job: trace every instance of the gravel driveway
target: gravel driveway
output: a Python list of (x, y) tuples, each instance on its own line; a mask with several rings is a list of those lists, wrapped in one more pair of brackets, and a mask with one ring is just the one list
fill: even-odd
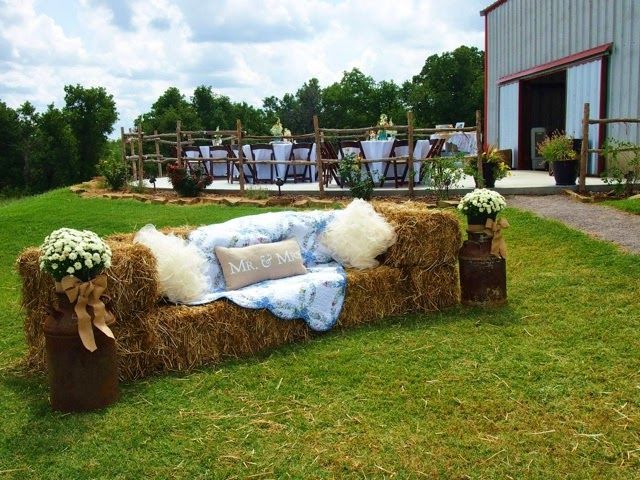
[(518, 195), (507, 197), (507, 204), (513, 207), (530, 211), (541, 217), (558, 220), (569, 226), (582, 231), (594, 237), (612, 242), (628, 252), (640, 254), (640, 216), (620, 211), (616, 209), (596, 204), (581, 203), (563, 195), (535, 196)]

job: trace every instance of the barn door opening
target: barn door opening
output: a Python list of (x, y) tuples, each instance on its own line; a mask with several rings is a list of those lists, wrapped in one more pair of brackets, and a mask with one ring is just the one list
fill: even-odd
[(535, 140), (543, 132), (550, 134), (556, 130), (565, 131), (567, 84), (567, 74), (565, 69), (551, 74), (541, 76), (520, 82), (520, 115), (518, 169), (543, 169), (543, 163), (539, 160), (535, 145)]

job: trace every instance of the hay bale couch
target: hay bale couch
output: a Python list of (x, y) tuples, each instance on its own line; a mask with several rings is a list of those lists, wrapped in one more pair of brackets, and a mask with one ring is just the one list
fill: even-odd
[[(106, 238), (113, 252), (112, 267), (107, 271), (109, 304), (117, 320), (112, 327), (117, 340), (120, 377), (124, 380), (137, 379), (164, 371), (186, 371), (205, 365), (215, 364), (230, 358), (246, 357), (290, 342), (306, 340), (317, 334), (309, 329), (303, 321), (278, 319), (266, 310), (244, 309), (224, 299), (200, 306), (175, 305), (165, 301), (159, 296), (155, 258), (147, 247), (133, 242), (133, 234), (117, 234)], [(380, 202), (373, 207), (396, 228), (397, 242), (382, 256), (379, 267), (363, 270), (347, 269), (347, 283), (345, 300), (335, 328), (343, 329), (375, 321), (383, 317), (408, 313), (434, 311), (457, 304), (459, 297), (457, 257), (461, 242), (459, 222), (454, 213), (429, 209), (414, 203), (396, 204)], [(24, 327), (28, 346), (27, 365), (31, 370), (45, 371), (43, 323), (54, 297), (53, 279), (39, 269), (39, 249), (27, 248), (18, 258), (18, 269), (23, 281), (22, 304), (26, 314)], [(190, 229), (177, 228), (164, 230), (185, 236)]]

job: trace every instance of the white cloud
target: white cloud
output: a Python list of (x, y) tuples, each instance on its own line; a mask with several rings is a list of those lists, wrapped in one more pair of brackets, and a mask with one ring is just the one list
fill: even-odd
[(64, 8), (55, 8), (46, 0), (4, 0), (0, 15), (0, 99), (15, 107), (28, 99), (40, 108), (51, 102), (62, 103), (64, 85), (104, 86), (115, 98), (120, 114), (120, 123), (127, 128), (170, 86), (176, 86), (188, 97), (199, 84), (211, 85), (216, 92), (260, 107), (264, 97), (293, 92), (312, 77), (318, 78), (322, 87), (339, 80), (344, 71), (356, 67), (377, 80), (393, 80), (400, 83), (418, 73), (429, 55), (450, 51), (461, 45), (483, 46), (483, 23), (478, 11), (487, 5), (487, 0), (457, 0), (444, 3), (440, 0), (397, 0), (385, 4), (361, 0), (220, 0), (215, 2), (154, 0), (63, 0)]

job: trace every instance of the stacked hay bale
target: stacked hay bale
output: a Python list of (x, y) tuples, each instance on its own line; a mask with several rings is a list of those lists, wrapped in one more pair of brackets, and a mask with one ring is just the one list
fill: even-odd
[(432, 210), (423, 205), (412, 202), (400, 204), (379, 203), (375, 205), (376, 210), (386, 218), (394, 227), (399, 239), (385, 254), (383, 264), (400, 269), (405, 273), (409, 283), (409, 311), (418, 311), (427, 312), (442, 309), (457, 303), (460, 297), (457, 265), (458, 261), (458, 252), (461, 247), (462, 239), (458, 218), (453, 212), (441, 210)]
[[(141, 378), (160, 371), (170, 370), (185, 371), (231, 358), (246, 357), (284, 344), (309, 339), (313, 334), (301, 320), (290, 321), (278, 319), (265, 310), (248, 310), (224, 300), (200, 306), (182, 306), (166, 303), (160, 298), (156, 276), (156, 261), (148, 248), (132, 242), (133, 234), (117, 234), (107, 238), (113, 254), (111, 267), (108, 272), (108, 304), (117, 319), (112, 328), (117, 339), (120, 377), (125, 380)], [(345, 302), (337, 324), (337, 328), (347, 328), (389, 316), (419, 311), (432, 311), (456, 304), (459, 297), (457, 255), (461, 242), (458, 220), (452, 213), (429, 210), (423, 206), (409, 202), (404, 204), (377, 203), (374, 208), (393, 224), (398, 234), (398, 242), (381, 258), (382, 264), (377, 268), (365, 270), (348, 270)], [(28, 347), (27, 365), (33, 370), (44, 371), (44, 340), (41, 327), (55, 298), (52, 277), (39, 271), (39, 249), (31, 248), (22, 252), (17, 266), (23, 281), (23, 306), (26, 312), (25, 330)], [(182, 227), (163, 231), (186, 236), (190, 228)]]

